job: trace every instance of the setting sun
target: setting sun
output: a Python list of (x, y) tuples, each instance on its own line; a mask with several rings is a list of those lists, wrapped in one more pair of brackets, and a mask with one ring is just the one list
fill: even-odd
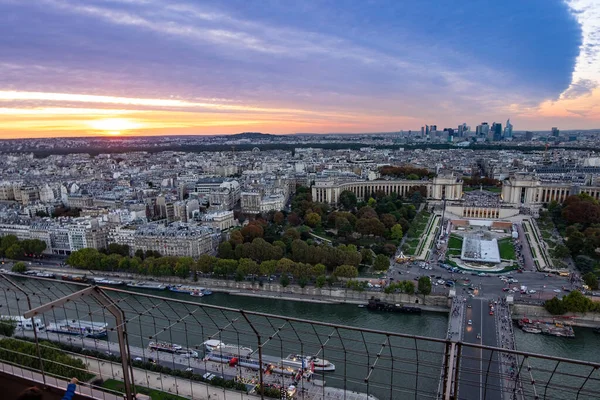
[(108, 134), (113, 135), (118, 135), (125, 131), (134, 130), (142, 128), (143, 124), (130, 119), (122, 118), (105, 118), (91, 121), (87, 124), (95, 130), (103, 131)]

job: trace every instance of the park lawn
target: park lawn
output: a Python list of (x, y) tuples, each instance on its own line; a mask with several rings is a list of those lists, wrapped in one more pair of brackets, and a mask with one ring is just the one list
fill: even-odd
[[(147, 395), (153, 400), (187, 400), (186, 398), (172, 394), (136, 385), (136, 393), (139, 393)], [(102, 386), (108, 389), (123, 393), (125, 389), (123, 382), (113, 379), (109, 379), (104, 382)]]
[(462, 249), (463, 239), (462, 237), (452, 234), (451, 234), (449, 239), (448, 246), (449, 249)]
[(514, 250), (514, 245), (511, 238), (506, 238), (499, 241), (498, 240), (498, 244), (500, 256), (501, 259), (514, 260), (516, 259), (515, 248)]

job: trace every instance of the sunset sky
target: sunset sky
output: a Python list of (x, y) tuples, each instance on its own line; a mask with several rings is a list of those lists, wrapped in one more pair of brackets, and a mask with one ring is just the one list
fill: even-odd
[(426, 123), (449, 128), (465, 122), (474, 130), (477, 123), (511, 120), (517, 130), (581, 129), (600, 128), (600, 1), (596, 0), (418, 0), (326, 1), (218, 0), (0, 0), (0, 138), (118, 135), (219, 134), (255, 131), (278, 133), (378, 132), (417, 129)]

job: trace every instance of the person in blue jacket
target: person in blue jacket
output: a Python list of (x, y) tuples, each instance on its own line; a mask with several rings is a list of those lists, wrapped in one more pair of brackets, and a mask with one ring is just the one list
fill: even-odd
[[(44, 392), (40, 388), (36, 387), (31, 387), (24, 390), (17, 398), (17, 400), (43, 400), (44, 396)], [(62, 399), (63, 400), (71, 400), (75, 394), (76, 386), (78, 382), (77, 378), (72, 378)]]
[(67, 387), (67, 389), (62, 399), (63, 400), (71, 400), (75, 394), (75, 391), (78, 380), (77, 378), (72, 378), (70, 382)]

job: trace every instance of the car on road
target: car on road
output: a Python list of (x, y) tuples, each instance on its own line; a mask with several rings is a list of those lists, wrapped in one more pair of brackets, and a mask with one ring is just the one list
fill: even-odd
[(492, 310), (490, 310), (489, 315), (492, 316), (494, 315), (494, 311)]
[(472, 325), (472, 323), (473, 325), (472, 320), (468, 320), (467, 324), (470, 325)]
[(189, 367), (184, 370), (187, 372), (193, 372), (194, 371), (193, 368)]
[(140, 357), (136, 357), (135, 356), (134, 361), (142, 361), (144, 360)]
[(472, 306), (473, 305), (469, 304), (468, 303), (467, 308), (472, 308)]
[(209, 372), (206, 373), (202, 376), (205, 380), (210, 381), (216, 377), (215, 375)]
[(481, 339), (481, 335), (479, 332), (477, 335), (477, 339)]
[(502, 288), (503, 293), (504, 292), (507, 292), (511, 289), (507, 287), (503, 287), (505, 288)]
[(553, 291), (556, 293), (561, 293), (561, 290), (559, 289), (554, 289)]
[(531, 289), (530, 291), (529, 289), (529, 294), (535, 294), (536, 292), (536, 290)]

